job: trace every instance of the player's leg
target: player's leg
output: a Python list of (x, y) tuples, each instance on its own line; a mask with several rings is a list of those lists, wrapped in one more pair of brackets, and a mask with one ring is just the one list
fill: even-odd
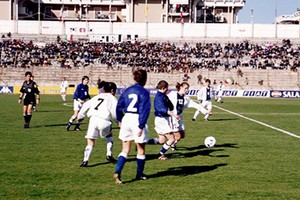
[(192, 119), (192, 121), (195, 121), (200, 112), (199, 110), (196, 110)]
[(127, 157), (130, 151), (131, 143), (131, 141), (123, 141), (122, 144), (122, 152), (119, 154), (113, 177), (114, 177), (116, 185), (117, 184), (122, 184), (121, 175), (121, 173), (127, 160)]
[(23, 114), (25, 122), (24, 127), (25, 128), (29, 128), (29, 126), (32, 116), (32, 104), (29, 103), (27, 104), (28, 103), (24, 104), (23, 109)]
[(106, 158), (109, 162), (116, 163), (116, 159), (113, 157), (112, 153), (114, 144), (113, 141), (113, 137), (111, 132), (110, 134), (106, 136), (106, 148), (107, 152), (106, 154)]
[[(82, 122), (84, 119), (77, 119), (76, 126), (75, 124), (74, 131), (81, 131), (80, 126)], [(79, 112), (78, 111), (78, 113), (79, 113)], [(78, 114), (77, 115), (78, 117)]]
[(73, 109), (74, 113), (73, 114), (69, 120), (66, 127), (66, 128), (68, 132), (70, 128), (73, 123), (73, 121), (77, 118), (80, 108), (81, 108), (80, 103), (79, 101), (75, 100), (74, 99), (73, 105)]
[(165, 138), (169, 139), (167, 140), (168, 141), (164, 143), (159, 153), (159, 157), (158, 159), (162, 160), (166, 160), (168, 159), (165, 155), (166, 152), (170, 149), (171, 145), (175, 142), (175, 138), (173, 133), (166, 133), (168, 134), (164, 134)]
[(23, 112), (24, 124), (24, 128), (29, 128), (29, 117), (27, 113), (28, 113), (28, 104), (25, 105), (24, 103), (23, 108)]
[(85, 147), (83, 160), (81, 164), (80, 163), (80, 167), (86, 167), (88, 165), (89, 159), (94, 147), (95, 143), (95, 139), (87, 139), (87, 146)]
[(146, 143), (136, 143), (137, 147), (137, 154), (136, 159), (137, 157), (137, 167), (136, 180), (146, 180), (147, 178), (145, 174), (144, 175), (145, 160), (146, 158), (145, 153), (145, 149)]
[(212, 102), (210, 101), (209, 102), (208, 101), (206, 105), (208, 112), (205, 116), (204, 119), (206, 121), (208, 121), (209, 116), (212, 115)]

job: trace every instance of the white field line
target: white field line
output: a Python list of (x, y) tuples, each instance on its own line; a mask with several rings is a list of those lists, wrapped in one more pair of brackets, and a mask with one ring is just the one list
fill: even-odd
[(259, 124), (267, 127), (278, 131), (293, 137), (298, 138), (300, 139), (300, 136), (287, 131), (281, 129), (267, 124), (256, 120), (254, 119), (249, 118), (240, 114), (227, 110), (218, 106), (214, 106), (216, 105), (212, 106), (216, 108), (224, 111), (237, 116), (245, 119)]
[(63, 103), (63, 105), (69, 107), (73, 107), (73, 103)]
[[(213, 107), (217, 108), (218, 109), (222, 110), (229, 113), (240, 117), (248, 120), (262, 125), (267, 127), (278, 131), (291, 136), (294, 137), (299, 138), (300, 140), (300, 136), (297, 135), (290, 132), (284, 130), (267, 124), (253, 119), (247, 117), (242, 115), (225, 109), (218, 106), (213, 105)], [(63, 105), (65, 106), (72, 107), (74, 106), (72, 104), (64, 103)], [(247, 113), (250, 114), (252, 113)], [(279, 113), (282, 114), (284, 113)], [(215, 111), (214, 113), (216, 113)], [(257, 114), (256, 112), (255, 114)], [(274, 114), (273, 112), (272, 114)], [(277, 114), (276, 112), (275, 114)]]

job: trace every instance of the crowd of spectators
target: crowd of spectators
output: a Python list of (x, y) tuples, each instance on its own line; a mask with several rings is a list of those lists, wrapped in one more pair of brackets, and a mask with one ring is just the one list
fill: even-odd
[(289, 39), (283, 40), (281, 44), (274, 44), (268, 43), (261, 45), (256, 44), (245, 41), (238, 43), (228, 43), (224, 44), (218, 43), (197, 43), (192, 45), (185, 43), (182, 45), (177, 45), (169, 42), (129, 41), (118, 43), (102, 43), (73, 41), (71, 42), (59, 40), (52, 43), (35, 43), (31, 41), (27, 42), (13, 39), (3, 36), (0, 42), (0, 63), (1, 67), (16, 67), (29, 68), (32, 66), (58, 66), (65, 68), (87, 67), (92, 64), (96, 66), (106, 67), (108, 69), (121, 69), (125, 66), (134, 68), (140, 67), (152, 72), (159, 73), (171, 72), (175, 70), (185, 73), (189, 73), (202, 68), (210, 70), (224, 70), (239, 69), (246, 67), (257, 69), (283, 69), (297, 71), (300, 66), (300, 49), (298, 45), (292, 45)]

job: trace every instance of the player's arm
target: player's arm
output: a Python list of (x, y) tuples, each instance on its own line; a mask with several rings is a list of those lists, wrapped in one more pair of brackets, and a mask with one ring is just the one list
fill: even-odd
[(111, 116), (113, 120), (117, 121), (116, 111), (117, 103), (117, 99), (115, 98), (116, 99), (112, 99), (112, 104), (110, 110)]
[(34, 84), (34, 91), (36, 98), (36, 104), (39, 104), (40, 102), (40, 92), (38, 88), (38, 86), (35, 82)]
[(151, 107), (151, 101), (150, 96), (148, 91), (147, 91), (140, 95), (139, 94), (140, 101), (138, 107), (139, 105), (138, 111), (139, 109), (139, 128), (142, 129), (144, 128), (146, 124), (150, 113)]
[(21, 92), (19, 97), (18, 101), (19, 105), (22, 101), (24, 95), (25, 94)]
[(92, 104), (92, 100), (88, 100), (90, 101), (85, 102), (80, 110), (78, 114), (78, 118), (79, 120), (81, 119), (85, 119), (83, 118), (87, 116), (86, 115), (89, 109)]

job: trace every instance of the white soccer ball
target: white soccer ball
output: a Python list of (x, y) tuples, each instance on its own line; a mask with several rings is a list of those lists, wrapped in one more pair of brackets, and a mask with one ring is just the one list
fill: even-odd
[(207, 148), (209, 148), (213, 147), (216, 143), (216, 139), (212, 136), (209, 136), (205, 138), (204, 143)]

